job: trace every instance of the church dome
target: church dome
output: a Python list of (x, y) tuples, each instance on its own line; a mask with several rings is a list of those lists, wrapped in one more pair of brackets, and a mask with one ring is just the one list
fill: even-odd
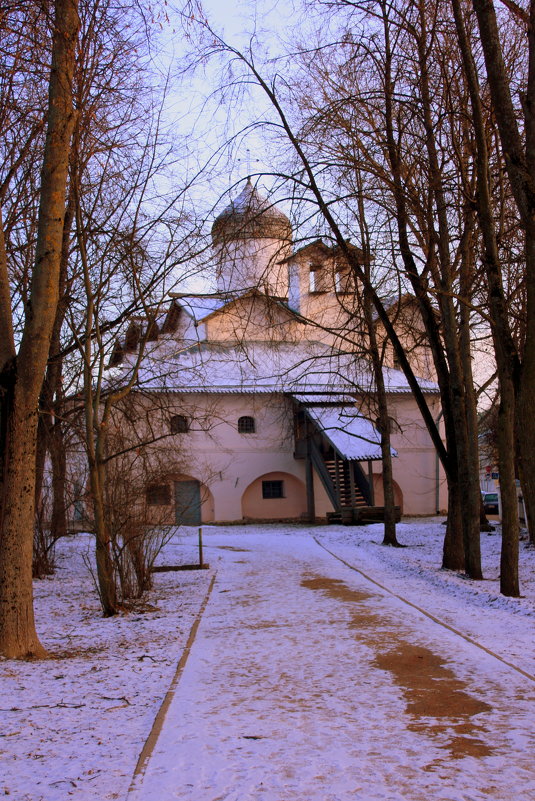
[(216, 246), (238, 240), (265, 239), (292, 240), (292, 228), (288, 217), (260, 195), (249, 179), (244, 188), (218, 216), (214, 222), (211, 230), (213, 246)]

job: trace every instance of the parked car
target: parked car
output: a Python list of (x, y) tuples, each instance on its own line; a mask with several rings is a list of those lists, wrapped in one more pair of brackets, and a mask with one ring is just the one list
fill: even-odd
[(498, 492), (483, 492), (482, 494), (484, 510), (486, 514), (499, 514), (499, 509)]

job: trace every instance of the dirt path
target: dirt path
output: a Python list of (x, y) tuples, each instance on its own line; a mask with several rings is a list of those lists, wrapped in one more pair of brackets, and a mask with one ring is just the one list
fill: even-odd
[(210, 542), (210, 563), (218, 562), (216, 582), (146, 771), (130, 794), (129, 801), (258, 801), (398, 801), (438, 801), (535, 798), (535, 778), (533, 774), (533, 686), (491, 657), (403, 605), (325, 553), (311, 539), (300, 536), (214, 535)]

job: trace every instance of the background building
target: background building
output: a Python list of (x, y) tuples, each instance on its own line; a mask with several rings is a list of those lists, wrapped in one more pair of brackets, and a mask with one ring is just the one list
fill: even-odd
[[(148, 420), (160, 433), (151, 449), (160, 466), (157, 477), (145, 485), (146, 501), (170, 522), (187, 523), (290, 519), (307, 520), (330, 518), (351, 522), (363, 518), (383, 502), (379, 435), (375, 427), (375, 386), (366, 353), (367, 341), (360, 306), (359, 289), (338, 250), (318, 241), (293, 252), (291, 226), (287, 217), (261, 197), (249, 181), (244, 189), (213, 223), (212, 234), (217, 290), (206, 294), (175, 294), (164, 313), (149, 323), (133, 323), (122, 342), (117, 343), (111, 362), (110, 380), (121, 382), (138, 357), (139, 343), (147, 339), (135, 391), (128, 399), (139, 425)], [(444, 507), (442, 478), (434, 448), (407, 383), (386, 343), (384, 376), (387, 388), (394, 462), (396, 502), (404, 514), (432, 514)], [(433, 379), (432, 360), (422, 337), (418, 314), (409, 296), (388, 303), (436, 420), (441, 415), (438, 388)]]

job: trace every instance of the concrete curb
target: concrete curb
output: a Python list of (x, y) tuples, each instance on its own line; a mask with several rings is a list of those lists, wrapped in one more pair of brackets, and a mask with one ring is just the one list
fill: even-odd
[(216, 572), (213, 576), (196, 618), (191, 628), (187, 642), (179, 661), (174, 675), (168, 690), (155, 717), (151, 730), (144, 744), (139, 756), (128, 791), (125, 797), (125, 801), (138, 786), (138, 781), (144, 774), (161, 732), (166, 715), (173, 699), (182, 673), (186, 664), (202, 618), (213, 588), (217, 576)]

